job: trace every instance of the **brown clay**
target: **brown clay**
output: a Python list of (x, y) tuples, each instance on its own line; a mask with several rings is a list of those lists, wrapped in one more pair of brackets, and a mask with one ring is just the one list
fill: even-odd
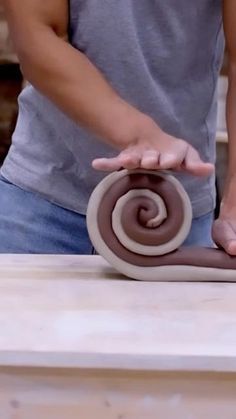
[(122, 217), (122, 226), (130, 238), (139, 243), (151, 246), (160, 245), (171, 239), (178, 231), (183, 220), (182, 203), (180, 198), (174, 186), (164, 180), (163, 177), (150, 174), (134, 173), (118, 180), (109, 190), (102, 199), (102, 203), (98, 210), (97, 218), (100, 233), (104, 241), (114, 254), (124, 261), (136, 266), (149, 267), (173, 265), (180, 265), (202, 267), (228, 269), (236, 269), (236, 258), (228, 255), (222, 250), (206, 248), (189, 248), (183, 247), (171, 253), (161, 256), (145, 256), (134, 253), (124, 247), (118, 240), (113, 231), (112, 226), (111, 215), (118, 199), (132, 189), (148, 189), (159, 194), (165, 202), (167, 208), (168, 216), (161, 226), (151, 229), (145, 227), (146, 221), (158, 214), (158, 210), (155, 205), (150, 199), (142, 198), (138, 199), (139, 204), (137, 208), (137, 198), (132, 200), (125, 205)]

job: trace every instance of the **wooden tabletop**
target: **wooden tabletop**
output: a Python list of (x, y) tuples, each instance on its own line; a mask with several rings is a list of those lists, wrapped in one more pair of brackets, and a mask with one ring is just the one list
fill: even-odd
[(173, 371), (181, 370), (190, 371), (236, 371), (236, 284), (211, 283), (157, 283), (139, 282), (125, 279), (108, 266), (99, 256), (74, 256), (0, 255), (0, 365), (31, 366), (52, 366), (90, 368), (108, 368)]

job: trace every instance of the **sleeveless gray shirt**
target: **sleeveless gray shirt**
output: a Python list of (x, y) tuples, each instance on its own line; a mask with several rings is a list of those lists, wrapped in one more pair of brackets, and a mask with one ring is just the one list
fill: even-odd
[[(214, 162), (215, 158), (216, 103), (216, 85), (223, 54), (224, 44), (222, 25), (221, 0), (198, 0), (194, 2), (187, 0), (70, 0), (70, 41), (73, 46), (87, 55), (122, 97), (153, 118), (168, 133), (186, 140), (196, 148), (204, 160)], [(1, 171), (2, 175), (10, 181), (24, 189), (37, 193), (50, 201), (70, 210), (85, 214), (89, 197), (93, 189), (105, 174), (92, 170), (91, 163), (94, 158), (115, 155), (114, 151), (68, 118), (59, 109), (32, 86), (27, 86), (19, 96), (19, 115), (10, 150)], [(199, 216), (212, 210), (214, 206), (214, 177), (200, 179), (192, 176), (178, 175), (190, 196), (193, 206), (194, 216)], [(98, 102), (100, 97), (94, 97)]]

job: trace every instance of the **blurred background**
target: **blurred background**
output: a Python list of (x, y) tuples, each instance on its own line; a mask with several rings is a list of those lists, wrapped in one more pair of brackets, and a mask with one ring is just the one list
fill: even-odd
[(5, 19), (4, 20), (3, 8), (0, 0), (0, 165), (5, 157), (10, 145), (12, 131), (14, 130), (17, 114), (17, 99), (22, 87), (22, 78), (17, 60), (12, 48), (9, 38), (7, 26)]
[[(0, 0), (0, 166), (6, 155), (11, 142), (11, 136), (15, 126), (17, 115), (17, 98), (22, 88), (23, 82), (16, 55), (14, 53), (9, 37), (7, 25), (4, 17), (3, 8)], [(218, 109), (217, 132), (217, 179), (218, 201), (221, 199), (225, 176), (225, 171), (227, 163), (227, 141), (225, 117), (225, 103), (227, 87), (227, 53), (225, 53), (225, 57), (218, 85)]]

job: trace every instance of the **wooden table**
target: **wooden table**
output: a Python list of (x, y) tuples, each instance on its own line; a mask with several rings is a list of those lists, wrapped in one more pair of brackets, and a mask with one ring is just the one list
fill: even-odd
[(142, 283), (124, 279), (97, 256), (80, 257), (74, 256), (15, 256), (1, 255), (0, 263), (0, 419), (207, 419), (236, 419), (236, 284), (180, 283)]

